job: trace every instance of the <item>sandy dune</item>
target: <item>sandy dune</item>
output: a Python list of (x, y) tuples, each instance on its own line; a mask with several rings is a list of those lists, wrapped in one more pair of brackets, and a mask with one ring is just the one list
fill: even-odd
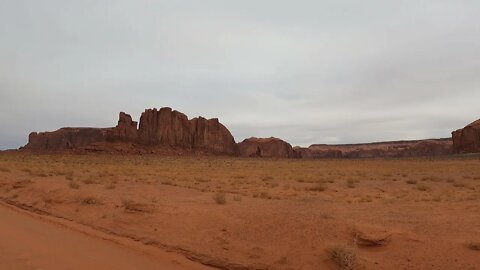
[(60, 270), (72, 269), (146, 269), (209, 269), (202, 265), (198, 265), (178, 255), (164, 252), (158, 249), (150, 249), (133, 241), (104, 234), (74, 223), (53, 218), (43, 217), (0, 204), (0, 268), (5, 270), (42, 269)]

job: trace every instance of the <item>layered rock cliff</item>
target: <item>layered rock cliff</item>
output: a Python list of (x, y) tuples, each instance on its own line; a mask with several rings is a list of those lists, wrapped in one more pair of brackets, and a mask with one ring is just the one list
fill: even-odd
[(257, 157), (280, 158), (296, 158), (297, 156), (295, 152), (290, 144), (280, 139), (272, 137), (268, 138), (259, 138), (251, 137), (253, 138), (246, 139), (238, 144), (238, 148), (240, 156), (247, 157)]
[(23, 149), (34, 151), (103, 151), (127, 153), (136, 153), (181, 154), (186, 153), (209, 154), (216, 154), (249, 157), (284, 158), (360, 158), (393, 157), (434, 156), (456, 153), (471, 153), (480, 152), (480, 119), (459, 130), (452, 132), (452, 139), (436, 139), (413, 141), (403, 141), (341, 145), (329, 145), (315, 144), (307, 148), (299, 147), (294, 148), (287, 142), (277, 138), (249, 138), (237, 144), (229, 130), (216, 118), (208, 119), (201, 117), (190, 119), (183, 113), (167, 108), (158, 109), (148, 109), (143, 112), (137, 125), (130, 115), (120, 112), (117, 126), (109, 128), (64, 128), (51, 132), (31, 132), (28, 143)]
[(447, 155), (452, 154), (452, 141), (449, 139), (431, 139), (427, 140), (399, 141), (358, 144), (332, 145), (321, 144), (313, 145), (308, 148), (310, 154), (312, 158), (368, 158), (385, 157), (389, 158), (400, 157), (431, 156)]
[(480, 152), (480, 119), (462, 128), (452, 132), (453, 146), (453, 151), (456, 153), (476, 153)]
[(174, 147), (179, 147), (194, 150), (198, 150), (221, 154), (235, 155), (237, 152), (237, 147), (233, 137), (227, 128), (220, 123), (218, 119), (207, 119), (200, 117), (189, 120), (185, 114), (175, 111), (170, 108), (162, 108), (159, 110), (153, 109), (145, 110), (140, 119), (140, 123), (138, 132), (139, 136), (139, 143), (152, 146), (159, 145), (166, 145)]
[(130, 115), (120, 112), (117, 126), (110, 128), (64, 128), (51, 132), (31, 133), (29, 137), (29, 143), (23, 148), (34, 151), (94, 150), (108, 150), (109, 143), (132, 143), (133, 147), (121, 148), (126, 151), (143, 152), (153, 151), (160, 148), (180, 149), (189, 152), (195, 152), (232, 155), (237, 155), (237, 146), (233, 137), (226, 127), (221, 124), (218, 119), (207, 119), (200, 117), (189, 120), (187, 116), (170, 108), (161, 108), (160, 110), (154, 109), (148, 109), (141, 115), (139, 127), (137, 130), (137, 122), (133, 121)]

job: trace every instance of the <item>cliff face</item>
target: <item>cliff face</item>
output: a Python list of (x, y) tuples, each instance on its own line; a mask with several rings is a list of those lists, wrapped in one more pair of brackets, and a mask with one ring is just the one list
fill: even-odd
[(290, 144), (280, 139), (272, 137), (270, 138), (259, 138), (251, 137), (253, 138), (246, 139), (238, 144), (239, 154), (244, 157), (257, 157), (280, 158), (296, 158), (297, 156), (295, 152)]
[(186, 115), (177, 111), (173, 111), (169, 108), (163, 108), (159, 110), (154, 109), (146, 110), (142, 115), (140, 119), (139, 134), (139, 143), (146, 145), (166, 145), (174, 147), (179, 147), (194, 150), (233, 155), (237, 153), (237, 148), (233, 137), (227, 128), (220, 123), (217, 118), (211, 119), (207, 119), (200, 117), (189, 120)]
[(217, 154), (250, 157), (283, 158), (366, 158), (430, 156), (445, 155), (456, 153), (469, 153), (480, 152), (480, 119), (459, 130), (452, 132), (452, 139), (439, 139), (412, 141), (404, 141), (341, 145), (313, 145), (307, 148), (297, 147), (293, 148), (289, 143), (277, 138), (249, 138), (237, 144), (229, 130), (216, 118), (210, 119), (199, 117), (189, 120), (185, 114), (168, 108), (148, 109), (142, 113), (137, 129), (137, 122), (133, 121), (131, 116), (121, 112), (116, 126), (109, 128), (64, 128), (51, 132), (32, 132), (29, 136), (29, 142), (23, 149), (40, 152), (45, 151), (101, 151), (125, 153), (153, 153), (180, 154), (184, 153)]
[(480, 119), (463, 128), (452, 132), (453, 146), (453, 151), (456, 153), (475, 153), (480, 152)]
[(426, 156), (430, 156), (447, 155), (452, 153), (452, 141), (449, 139), (429, 139), (431, 140), (408, 141), (385, 142), (361, 144), (341, 145), (313, 145), (308, 148), (310, 151), (313, 158), (365, 158), (388, 157), (403, 157)]
[(109, 130), (107, 137), (108, 140), (113, 141), (136, 141), (138, 137), (137, 122), (133, 121), (130, 115), (123, 113), (125, 112), (120, 112), (119, 117), (118, 123), (116, 127)]
[(30, 133), (28, 144), (23, 148), (35, 151), (60, 151), (88, 146), (94, 143), (105, 141), (108, 133), (112, 131), (112, 129), (88, 128), (62, 128), (52, 132), (39, 132), (41, 133), (34, 132)]
[(140, 119), (139, 129), (137, 129), (137, 122), (133, 121), (130, 115), (120, 112), (117, 126), (112, 128), (62, 128), (56, 131), (38, 133), (34, 132), (30, 134), (28, 144), (23, 148), (34, 151), (59, 151), (75, 149), (91, 149), (108, 150), (108, 143), (130, 143), (138, 145), (138, 149), (145, 151), (159, 147), (164, 148), (182, 149), (186, 151), (233, 155), (237, 154), (237, 147), (233, 137), (226, 127), (221, 124), (217, 119), (207, 119), (200, 117), (188, 120), (187, 116), (170, 108), (161, 108), (160, 110), (154, 109), (145, 110)]

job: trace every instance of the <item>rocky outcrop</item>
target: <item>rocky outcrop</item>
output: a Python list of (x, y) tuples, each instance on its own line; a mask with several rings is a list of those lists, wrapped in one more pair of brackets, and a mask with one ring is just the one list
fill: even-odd
[(218, 154), (224, 154), (235, 155), (238, 151), (233, 137), (227, 128), (220, 123), (217, 118), (211, 119), (207, 119), (200, 117), (189, 120), (185, 114), (175, 111), (170, 108), (162, 108), (159, 110), (153, 109), (145, 110), (140, 119), (139, 132), (139, 143), (152, 146), (159, 145), (165, 145), (193, 150), (210, 152)]
[(41, 133), (34, 132), (30, 133), (28, 144), (23, 148), (34, 151), (60, 151), (79, 148), (86, 147), (94, 143), (105, 141), (108, 133), (112, 132), (112, 129), (91, 128), (62, 128), (52, 132), (39, 132)]
[(251, 137), (253, 138), (246, 139), (238, 144), (238, 148), (240, 156), (247, 157), (256, 157), (279, 158), (293, 158), (298, 157), (290, 144), (280, 139), (272, 137), (268, 138), (259, 138)]
[(139, 127), (137, 130), (137, 122), (133, 121), (130, 115), (120, 112), (117, 126), (112, 128), (62, 128), (53, 132), (31, 133), (29, 137), (29, 143), (23, 148), (34, 151), (52, 151), (75, 150), (98, 151), (108, 151), (120, 149), (124, 152), (154, 152), (160, 150), (166, 153), (171, 153), (170, 149), (182, 150), (182, 153), (187, 152), (237, 155), (237, 146), (233, 137), (226, 127), (221, 124), (218, 119), (207, 119), (200, 117), (189, 120), (186, 115), (170, 108), (161, 108), (160, 110), (154, 109), (148, 109), (141, 115)]
[(361, 144), (331, 145), (313, 145), (309, 147), (309, 149), (313, 158), (361, 158), (404, 157), (427, 156), (432, 156), (447, 155), (452, 153), (452, 141), (449, 139), (431, 139), (429, 140), (403, 141), (384, 142)]
[(297, 147), (293, 147), (294, 154), (295, 158), (306, 159), (313, 158), (313, 154), (311, 150), (308, 148), (296, 146)]
[(189, 120), (185, 114), (168, 108), (148, 109), (142, 113), (137, 129), (137, 122), (133, 121), (131, 115), (121, 112), (116, 126), (109, 128), (64, 128), (51, 132), (32, 132), (29, 136), (28, 144), (21, 148), (33, 151), (63, 151), (129, 153), (149, 153), (175, 155), (182, 154), (216, 154), (249, 157), (290, 158), (375, 158), (430, 156), (447, 155), (453, 153), (467, 153), (480, 152), (480, 119), (462, 129), (452, 132), (452, 139), (437, 139), (413, 141), (401, 141), (359, 144), (333, 145), (315, 144), (307, 148), (299, 147), (292, 148), (289, 143), (277, 138), (249, 138), (237, 144), (229, 130), (216, 118), (210, 119), (199, 117)]
[(193, 148), (199, 150), (201, 149), (215, 153), (221, 153), (231, 155), (236, 155), (238, 152), (237, 145), (231, 133), (225, 126), (221, 124), (217, 118), (210, 119), (206, 119), (202, 117), (192, 119), (190, 122), (192, 135)]
[(107, 136), (107, 140), (112, 141), (128, 141), (132, 142), (137, 140), (138, 138), (137, 122), (133, 121), (130, 115), (123, 112), (120, 112), (117, 126), (115, 128), (111, 129)]
[(463, 128), (452, 132), (453, 148), (454, 153), (475, 153), (480, 152), (480, 119)]

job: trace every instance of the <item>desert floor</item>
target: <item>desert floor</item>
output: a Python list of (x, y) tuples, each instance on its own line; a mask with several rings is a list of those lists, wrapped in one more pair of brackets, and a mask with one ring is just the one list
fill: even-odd
[[(226, 269), (480, 269), (480, 160), (478, 156), (455, 158), (375, 160), (279, 160), (214, 157), (176, 157), (89, 155), (35, 155), (4, 153), (0, 157), (0, 265), (12, 265), (11, 269), (22, 269), (26, 255), (34, 266), (58, 270), (69, 263), (85, 269), (114, 262), (126, 266), (132, 263), (143, 269), (155, 262), (157, 269), (173, 269), (172, 262), (180, 269), (204, 269), (201, 264)], [(22, 249), (29, 241), (32, 249)], [(69, 244), (77, 248), (63, 248)]]

